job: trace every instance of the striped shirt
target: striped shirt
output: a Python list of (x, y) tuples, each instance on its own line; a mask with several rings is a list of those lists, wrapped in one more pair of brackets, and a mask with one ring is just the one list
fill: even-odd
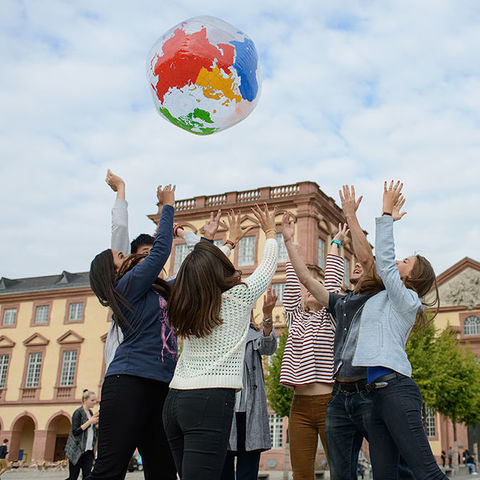
[[(335, 320), (324, 307), (315, 312), (306, 312), (302, 307), (301, 287), (297, 276), (291, 264), (286, 262), (286, 281), (283, 302), (288, 330), (288, 336), (282, 360), (280, 383), (287, 386), (302, 385), (316, 382), (333, 383), (333, 353), (335, 330)], [(329, 253), (327, 257), (325, 272), (325, 288), (330, 291), (339, 291), (342, 283), (344, 272), (344, 262), (343, 258)]]

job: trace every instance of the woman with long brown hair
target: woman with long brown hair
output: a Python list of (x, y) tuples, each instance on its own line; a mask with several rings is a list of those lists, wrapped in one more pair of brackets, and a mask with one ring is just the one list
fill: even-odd
[(91, 287), (102, 305), (110, 307), (113, 312), (113, 321), (121, 328), (124, 338), (107, 370), (102, 388), (99, 429), (98, 456), (90, 479), (120, 480), (124, 478), (129, 461), (137, 446), (141, 452), (146, 480), (176, 479), (176, 471), (162, 423), (162, 408), (175, 367), (177, 356), (177, 345), (175, 335), (168, 322), (167, 303), (170, 292), (170, 285), (158, 277), (170, 254), (173, 234), (174, 198), (175, 187), (168, 186), (163, 189), (164, 206), (153, 246), (148, 255), (125, 255), (121, 252), (108, 249), (96, 256), (91, 265), (90, 274)]
[[(245, 344), (250, 322), (250, 314), (255, 303), (271, 282), (277, 266), (278, 248), (276, 239), (275, 208), (271, 213), (266, 206), (262, 211), (258, 206), (252, 210), (266, 236), (262, 259), (253, 273), (242, 282), (241, 274), (218, 248), (207, 242), (198, 243), (184, 261), (178, 273), (169, 304), (169, 317), (172, 326), (183, 340), (183, 347), (164, 407), (164, 424), (177, 469), (182, 480), (216, 480), (220, 477), (224, 463), (232, 421), (235, 401), (235, 391), (242, 388), (242, 374), (244, 366)], [(246, 232), (240, 228), (240, 215), (229, 215), (231, 237), (225, 243), (233, 248)]]
[[(438, 302), (438, 292), (434, 270), (428, 260), (420, 255), (414, 255), (401, 260), (395, 260), (395, 250), (393, 230), (393, 222), (403, 217), (404, 213), (394, 216), (394, 207), (399, 203), (403, 206), (401, 195), (402, 183), (392, 181), (388, 187), (384, 184), (382, 217), (376, 218), (376, 235), (375, 239), (376, 269), (385, 289), (368, 300), (362, 312), (356, 350), (352, 364), (359, 366), (366, 366), (369, 385), (373, 393), (373, 404), (370, 427), (370, 456), (375, 480), (393, 480), (398, 478), (399, 457), (404, 458), (417, 480), (439, 480), (447, 478), (441, 471), (432, 453), (423, 425), (421, 409), (422, 405), (420, 390), (411, 377), (412, 369), (405, 351), (405, 346), (412, 327), (425, 321), (424, 306), (432, 306)], [(433, 288), (437, 291), (436, 299), (430, 303), (425, 303), (425, 297)]]

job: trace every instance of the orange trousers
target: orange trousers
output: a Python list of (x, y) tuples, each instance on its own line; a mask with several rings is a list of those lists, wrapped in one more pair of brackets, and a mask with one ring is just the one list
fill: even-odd
[(319, 434), (328, 461), (325, 430), (326, 407), (331, 395), (329, 394), (307, 396), (309, 395), (294, 395), (291, 407), (289, 421), (290, 447), (290, 453), (294, 480), (314, 480), (315, 462)]

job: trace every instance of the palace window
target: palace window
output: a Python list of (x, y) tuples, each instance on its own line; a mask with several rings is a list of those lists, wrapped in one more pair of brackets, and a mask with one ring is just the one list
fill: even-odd
[(179, 244), (175, 246), (175, 253), (173, 271), (175, 274), (179, 271), (180, 267), (184, 260), (190, 252), (187, 245), (185, 244)]
[(425, 427), (426, 435), (429, 437), (434, 437), (436, 433), (435, 430), (435, 412), (433, 408), (431, 407), (425, 406)]
[(276, 234), (277, 242), (279, 247), (279, 251), (278, 262), (280, 263), (289, 261), (288, 260), (288, 253), (285, 245), (284, 238), (282, 233), (278, 233)]
[(464, 324), (464, 335), (480, 335), (480, 318), (476, 316), (470, 316), (465, 319)]
[(277, 304), (279, 303), (283, 303), (283, 299), (285, 287), (285, 283), (273, 283), (272, 286), (273, 291), (278, 295)]
[(48, 323), (49, 313), (49, 305), (42, 305), (36, 307), (34, 324), (44, 324)]
[(238, 266), (247, 266), (254, 265), (255, 261), (255, 246), (256, 236), (249, 236), (241, 239), (238, 244)]
[(4, 311), (3, 319), (2, 324), (4, 326), (8, 326), (15, 325), (17, 309), (15, 308), (6, 308)]
[(60, 381), (60, 386), (63, 387), (73, 386), (74, 384), (77, 360), (77, 350), (72, 350), (70, 351), (64, 351), (63, 354), (61, 374)]
[(42, 352), (37, 352), (35, 353), (30, 353), (28, 358), (28, 362), (27, 373), (25, 383), (25, 388), (34, 388), (38, 387), (40, 375), (41, 366), (42, 362)]
[(9, 355), (7, 354), (1, 354), (0, 357), (0, 389), (6, 388), (5, 387), (5, 385), (8, 367), (9, 361)]
[(269, 419), (270, 431), (272, 443), (272, 448), (282, 448), (283, 442), (283, 418), (276, 414), (269, 414)]
[(222, 239), (218, 239), (213, 241), (213, 244), (219, 248), (223, 246), (224, 242)]
[(83, 302), (80, 302), (76, 303), (71, 303), (69, 307), (69, 315), (68, 320), (71, 321), (77, 321), (82, 320), (83, 316), (83, 312), (84, 306)]
[(325, 242), (322, 238), (318, 238), (318, 257), (317, 264), (320, 268), (325, 269)]

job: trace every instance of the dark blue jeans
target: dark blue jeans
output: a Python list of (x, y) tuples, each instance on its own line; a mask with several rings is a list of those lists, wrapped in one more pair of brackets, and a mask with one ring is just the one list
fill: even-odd
[(419, 388), (411, 378), (398, 374), (396, 378), (388, 381), (388, 386), (375, 390), (372, 395), (373, 403), (370, 434), (370, 452), (375, 480), (393, 480), (397, 479), (399, 456), (403, 457), (413, 472), (417, 480), (442, 480), (448, 478), (441, 471), (434, 458), (423, 425), (421, 412), (422, 402)]
[(163, 421), (168, 440), (180, 478), (184, 480), (219, 480), (223, 469), (233, 417), (235, 398), (235, 390), (223, 388), (210, 388), (208, 389), (182, 390), (171, 389), (166, 398), (163, 411)]
[[(369, 440), (369, 430), (373, 403), (372, 399), (373, 395), (364, 390), (352, 393), (341, 392), (336, 382), (333, 389), (330, 401), (327, 406), (326, 422), (325, 429), (329, 460), (330, 474), (330, 480), (357, 480), (357, 468), (359, 452), (364, 438)], [(415, 480), (414, 476), (405, 464), (401, 461), (398, 480)]]
[[(260, 458), (261, 454), (261, 450), (245, 451), (246, 431), (246, 414), (242, 412), (243, 413), (236, 413), (237, 433), (237, 451), (227, 451), (225, 462), (221, 478), (221, 480), (258, 480), (258, 475)], [(236, 470), (235, 468), (234, 462), (236, 456), (237, 458)]]

